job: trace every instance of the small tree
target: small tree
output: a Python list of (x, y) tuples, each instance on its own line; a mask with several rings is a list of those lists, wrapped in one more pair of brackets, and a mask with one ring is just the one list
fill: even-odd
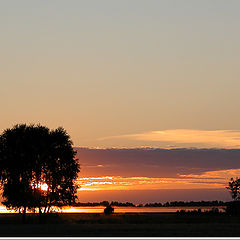
[(231, 215), (235, 215), (239, 216), (240, 214), (240, 178), (236, 178), (235, 180), (232, 178), (231, 178), (229, 183), (227, 184), (230, 186), (226, 187), (230, 192), (233, 200), (233, 201), (227, 203), (226, 212), (226, 213)]
[(69, 136), (63, 128), (58, 128), (55, 130), (50, 130), (46, 127), (39, 125), (31, 125), (22, 124), (14, 126), (12, 129), (6, 129), (0, 136), (0, 177), (3, 190), (4, 205), (8, 208), (17, 210), (25, 215), (26, 210), (36, 211), (37, 208), (39, 213), (49, 213), (52, 206), (57, 206), (70, 205), (75, 202), (77, 186), (75, 183), (79, 169), (79, 163), (75, 157), (76, 153), (73, 149), (71, 140)]
[(230, 186), (226, 187), (229, 191), (230, 191), (232, 199), (235, 201), (238, 200), (240, 200), (240, 179), (238, 178), (235, 179), (235, 180), (232, 178), (231, 178), (229, 183), (227, 184)]

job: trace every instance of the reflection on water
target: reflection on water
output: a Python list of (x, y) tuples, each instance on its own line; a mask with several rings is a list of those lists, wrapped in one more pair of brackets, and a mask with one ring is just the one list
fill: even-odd
[[(212, 209), (214, 207), (114, 207), (114, 212), (117, 213), (142, 213), (146, 212), (150, 213), (165, 212), (165, 213), (169, 212), (174, 212), (182, 210), (190, 211), (197, 210), (200, 208), (202, 211), (208, 211)], [(103, 213), (105, 207), (103, 206), (98, 206), (94, 207), (65, 207), (60, 210), (60, 212), (65, 213)], [(14, 213), (14, 211), (10, 211), (5, 208), (4, 206), (0, 206), (0, 213)], [(219, 211), (223, 212), (225, 207), (223, 206), (218, 206)]]
[(105, 207), (103, 206), (98, 206), (96, 207), (64, 207), (61, 212), (66, 213), (103, 213)]
[(7, 210), (5, 206), (1, 206), (0, 204), (0, 213), (12, 213), (15, 211), (11, 211)]
[[(203, 211), (208, 211), (212, 209), (214, 207), (114, 207), (114, 212), (117, 213), (138, 213), (149, 212), (147, 213), (156, 212), (154, 213), (161, 212), (174, 212), (182, 210), (190, 211), (197, 210), (200, 208)], [(99, 206), (97, 207), (64, 207), (66, 208), (62, 209), (62, 212), (67, 213), (103, 213), (105, 207), (103, 206)], [(219, 211), (223, 212), (225, 207), (223, 206), (219, 206), (215, 208), (217, 208), (220, 210)]]

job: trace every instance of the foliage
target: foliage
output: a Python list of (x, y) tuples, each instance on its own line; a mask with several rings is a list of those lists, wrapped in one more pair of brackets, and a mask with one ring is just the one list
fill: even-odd
[(230, 192), (233, 200), (240, 200), (240, 179), (238, 178), (237, 177), (235, 181), (233, 178), (231, 178), (229, 183), (227, 184), (230, 186), (226, 187)]
[(0, 136), (0, 177), (3, 190), (4, 204), (9, 208), (18, 210), (25, 213), (27, 209), (35, 212), (37, 208), (39, 213), (49, 213), (52, 206), (56, 206), (69, 205), (75, 202), (77, 186), (75, 183), (79, 169), (79, 165), (77, 159), (75, 158), (76, 152), (73, 150), (72, 143), (69, 136), (62, 127), (52, 130), (44, 126), (38, 125), (31, 125), (22, 124), (14, 126), (12, 129), (6, 129)]
[(231, 194), (231, 196), (234, 201), (227, 203), (226, 212), (227, 214), (234, 215), (240, 215), (240, 179), (238, 178), (235, 179), (231, 178), (229, 183), (227, 184), (230, 186), (226, 187), (230, 192)]

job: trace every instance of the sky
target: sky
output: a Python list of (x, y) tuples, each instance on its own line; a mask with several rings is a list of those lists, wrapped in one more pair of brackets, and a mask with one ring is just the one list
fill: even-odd
[(151, 148), (144, 148), (120, 149), (114, 148), (110, 149), (76, 148), (77, 153), (77, 157), (80, 161), (81, 167), (81, 171), (77, 183), (81, 186), (78, 191), (79, 201), (85, 202), (92, 201), (102, 201), (106, 200), (115, 201), (131, 201), (135, 203), (176, 201), (210, 201), (217, 200), (230, 201), (231, 197), (229, 192), (226, 188), (230, 179), (235, 178), (240, 176), (240, 170), (239, 166), (240, 153), (240, 149), (197, 149), (183, 148), (173, 149)]
[(1, 1), (0, 16), (0, 84), (0, 106), (1, 110), (0, 125), (1, 131), (18, 123), (38, 123), (54, 128), (61, 126), (65, 128), (72, 138), (75, 147), (96, 148), (132, 148), (149, 147), (170, 149), (181, 148), (211, 148), (238, 149), (240, 136), (239, 88), (240, 36), (239, 28), (240, 18), (239, 12), (240, 2), (236, 0), (183, 0), (179, 1), (175, 0), (91, 0), (87, 1), (77, 0), (66, 1), (62, 0), (41, 1), (23, 0)]

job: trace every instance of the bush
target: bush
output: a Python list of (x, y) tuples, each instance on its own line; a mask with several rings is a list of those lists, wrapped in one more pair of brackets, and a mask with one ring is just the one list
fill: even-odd
[(109, 205), (110, 206), (108, 206), (104, 209), (104, 213), (107, 215), (109, 215), (113, 213), (114, 212), (114, 208), (113, 207)]
[(226, 213), (232, 215), (239, 215), (240, 217), (240, 201), (231, 201), (233, 202), (228, 202), (227, 205), (226, 209)]

